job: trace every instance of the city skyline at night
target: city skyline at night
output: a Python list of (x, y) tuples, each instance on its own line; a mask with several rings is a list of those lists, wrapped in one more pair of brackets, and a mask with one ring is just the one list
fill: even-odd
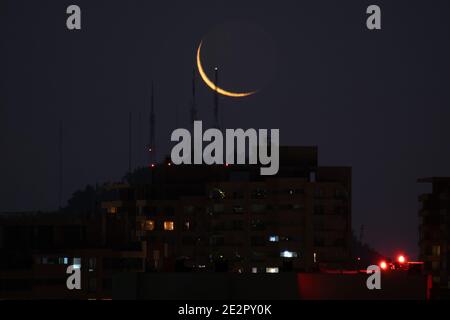
[[(450, 84), (450, 24), (446, 15), (450, 4), (444, 0), (426, 6), (423, 1), (302, 1), (172, 1), (52, 1), (0, 1), (0, 162), (0, 214), (8, 244), (41, 241), (49, 247), (50, 253), (27, 251), (24, 255), (39, 271), (44, 257), (58, 260), (57, 250), (67, 250), (78, 237), (87, 241), (83, 257), (86, 264), (101, 241), (101, 260), (111, 269), (96, 278), (96, 289), (104, 278), (109, 297), (113, 269), (122, 270), (122, 262), (115, 261), (114, 250), (123, 251), (131, 269), (155, 273), (182, 269), (178, 257), (188, 257), (190, 271), (223, 269), (250, 274), (252, 270), (315, 272), (326, 270), (365, 269), (368, 259), (390, 271), (412, 262), (424, 267), (434, 285), (444, 286), (448, 275), (441, 273), (447, 238), (437, 230), (445, 229), (450, 155), (447, 139), (450, 134), (450, 96), (447, 88)], [(207, 221), (199, 230), (182, 227), (188, 206)], [(222, 265), (208, 256), (213, 245), (234, 258)], [(114, 247), (116, 239), (134, 248), (135, 242), (146, 242), (137, 251)], [(159, 218), (166, 206), (176, 219)], [(191, 251), (193, 236), (201, 240), (197, 251)], [(234, 217), (235, 210), (249, 213), (248, 217)], [(36, 212), (42, 212), (42, 220), (32, 224)], [(316, 248), (337, 247), (333, 253)], [(23, 238), (14, 238), (15, 226)], [(263, 198), (254, 197), (254, 192), (267, 194)], [(221, 207), (219, 215), (206, 215)], [(221, 200), (210, 195), (219, 190)], [(149, 211), (155, 205), (156, 219)], [(294, 215), (288, 222), (283, 214)], [(104, 236), (99, 240), (88, 233)], [(67, 238), (58, 236), (69, 230)], [(262, 253), (252, 247), (263, 247)]]

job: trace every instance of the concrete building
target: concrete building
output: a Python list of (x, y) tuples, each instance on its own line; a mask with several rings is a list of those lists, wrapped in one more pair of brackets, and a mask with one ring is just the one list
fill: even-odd
[(139, 182), (137, 176), (128, 189), (122, 185), (122, 194), (132, 197), (133, 201), (117, 199), (101, 202), (108, 221), (112, 221), (118, 217), (134, 216), (136, 220), (135, 228), (136, 240), (147, 242), (149, 268), (159, 271), (173, 271), (179, 269), (206, 271), (227, 271), (243, 273), (277, 273), (283, 271), (312, 271), (321, 263), (333, 267), (341, 267), (349, 261), (351, 234), (351, 167), (318, 167), (316, 147), (282, 147), (280, 151), (280, 170), (276, 176), (260, 176), (257, 166), (228, 165), (220, 166), (175, 166), (169, 162), (152, 168), (152, 176)]
[(441, 298), (450, 298), (450, 283), (449, 272), (450, 268), (449, 261), (450, 253), (449, 249), (450, 231), (450, 177), (433, 177), (420, 179), (417, 182), (424, 183), (429, 183), (433, 186), (431, 192), (420, 196), (421, 207), (419, 211), (419, 217), (420, 221), (419, 232), (420, 260), (424, 262), (425, 271), (432, 276), (432, 289), (431, 291), (432, 297)]
[[(69, 207), (54, 213), (33, 212), (0, 214), (0, 298), (80, 298), (111, 299), (113, 277), (123, 272), (132, 273), (185, 271), (198, 272), (260, 273), (279, 273), (317, 270), (319, 265), (331, 268), (344, 268), (350, 259), (351, 237), (351, 167), (319, 167), (316, 147), (281, 147), (280, 152), (280, 170), (276, 176), (260, 176), (259, 166), (245, 165), (196, 166), (176, 166), (168, 162), (140, 169), (129, 175), (126, 183), (108, 184), (77, 193), (80, 198), (69, 201)], [(68, 290), (66, 286), (66, 269), (71, 264), (81, 269), (82, 290)]]
[[(118, 272), (141, 272), (145, 271), (146, 251), (146, 243), (130, 242), (123, 241), (120, 245), (109, 242), (102, 236), (104, 228), (101, 217), (97, 216), (90, 218), (60, 213), (25, 212), (21, 213), (0, 214), (0, 299), (110, 299), (112, 291), (112, 275)], [(80, 270), (81, 276), (81, 290), (67, 290), (66, 281), (69, 276), (66, 271), (69, 264)]]

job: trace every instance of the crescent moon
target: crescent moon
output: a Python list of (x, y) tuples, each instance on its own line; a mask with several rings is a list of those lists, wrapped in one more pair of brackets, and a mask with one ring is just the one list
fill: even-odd
[(208, 87), (209, 87), (213, 90), (218, 92), (218, 93), (223, 95), (226, 96), (238, 98), (239, 97), (244, 97), (252, 95), (258, 91), (244, 92), (233, 92), (225, 90), (215, 85), (214, 82), (210, 80), (204, 71), (204, 70), (201, 63), (200, 53), (202, 45), (201, 41), (197, 50), (197, 66), (199, 73), (201, 77)]

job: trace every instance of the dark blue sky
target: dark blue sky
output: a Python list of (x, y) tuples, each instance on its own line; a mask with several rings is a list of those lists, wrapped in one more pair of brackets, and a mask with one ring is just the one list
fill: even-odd
[[(149, 90), (152, 79), (156, 85), (157, 145), (160, 156), (168, 152), (171, 130), (189, 125), (188, 110), (192, 72), (197, 44), (203, 39), (206, 46), (202, 55), (208, 71), (217, 63), (221, 68), (221, 84), (228, 89), (243, 90), (263, 87), (258, 94), (246, 99), (221, 98), (221, 115), (226, 127), (280, 128), (281, 143), (291, 145), (318, 145), (320, 165), (348, 165), (353, 167), (353, 223), (356, 230), (365, 224), (365, 240), (387, 255), (402, 249), (414, 255), (417, 251), (418, 195), (428, 188), (415, 183), (420, 176), (450, 176), (449, 120), (450, 116), (448, 87), (450, 82), (448, 1), (375, 1), (382, 9), (382, 31), (370, 32), (365, 27), (365, 9), (373, 1), (283, 1), (136, 1), (44, 1), (0, 0), (0, 211), (53, 209), (57, 206), (58, 124), (61, 119), (64, 127), (64, 199), (86, 184), (120, 179), (128, 166), (127, 150), (128, 113), (132, 110), (134, 117), (134, 165), (142, 165), (143, 153), (137, 151), (139, 142), (147, 143)], [(212, 92), (198, 80), (200, 115), (205, 122), (212, 121)], [(67, 31), (65, 8), (75, 3), (82, 8), (82, 31)], [(139, 135), (138, 114), (142, 113), (142, 135)]]

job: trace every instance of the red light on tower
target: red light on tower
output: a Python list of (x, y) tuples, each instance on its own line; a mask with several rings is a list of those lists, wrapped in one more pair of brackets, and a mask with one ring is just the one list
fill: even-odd
[(397, 258), (397, 261), (401, 264), (405, 263), (406, 261), (406, 260), (405, 256), (401, 255), (400, 254)]
[(386, 270), (387, 269), (387, 265), (386, 261), (381, 261), (379, 265), (382, 270)]

